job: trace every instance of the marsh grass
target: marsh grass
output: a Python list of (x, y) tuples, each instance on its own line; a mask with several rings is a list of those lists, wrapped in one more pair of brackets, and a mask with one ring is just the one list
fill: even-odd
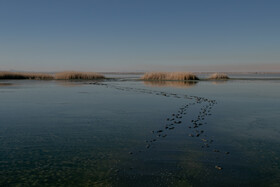
[(229, 79), (228, 75), (223, 73), (215, 73), (211, 75), (210, 75), (208, 79), (217, 80), (225, 80)]
[(195, 74), (186, 72), (151, 72), (149, 73), (145, 73), (142, 77), (143, 80), (156, 80), (160, 81), (169, 80), (183, 81), (190, 80), (199, 80), (197, 76)]
[(97, 73), (91, 72), (80, 72), (70, 71), (68, 72), (61, 72), (57, 73), (54, 75), (55, 79), (60, 80), (78, 80), (76, 79), (85, 80), (102, 79), (106, 78), (102, 75)]
[(43, 80), (52, 80), (53, 78), (53, 76), (49, 74), (41, 73), (34, 73), (18, 72), (0, 72), (0, 79), (26, 79)]
[(2, 71), (4, 72), (0, 72), (0, 79), (23, 79), (42, 80), (54, 80), (52, 79), (61, 80), (73, 80), (78, 79), (85, 80), (102, 79), (106, 78), (102, 75), (97, 73), (91, 72), (74, 72), (76, 71), (62, 72), (56, 73), (55, 75), (44, 73), (36, 73), (16, 72), (6, 72)]

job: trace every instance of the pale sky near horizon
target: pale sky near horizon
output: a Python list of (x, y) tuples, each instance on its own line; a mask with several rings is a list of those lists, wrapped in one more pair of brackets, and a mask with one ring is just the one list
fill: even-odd
[(280, 71), (280, 0), (137, 0), (15, 0), (0, 0), (0, 70), (45, 71), (60, 71), (67, 70), (90, 71), (190, 71)]

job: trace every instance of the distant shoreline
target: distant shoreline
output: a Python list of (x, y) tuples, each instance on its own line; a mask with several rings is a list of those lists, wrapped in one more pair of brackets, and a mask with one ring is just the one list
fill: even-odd
[[(238, 71), (157, 71), (160, 72), (191, 72), (195, 74), (203, 74), (218, 73), (237, 74), (280, 74), (280, 71), (273, 72), (269, 71), (262, 71), (258, 72), (254, 71), (250, 72), (251, 71), (246, 72)], [(143, 74), (149, 72), (149, 71), (134, 72), (132, 71), (123, 72), (121, 71), (111, 71), (113, 72), (107, 71), (95, 71), (96, 73), (105, 74), (128, 74), (126, 75), (133, 74), (138, 75)], [(62, 72), (66, 72), (64, 71), (19, 71), (1, 70), (0, 71), (1, 72), (26, 73), (39, 73), (50, 74), (54, 74)], [(79, 72), (87, 72), (85, 71), (76, 71)], [(153, 72), (158, 72), (156, 71), (150, 71)], [(69, 72), (68, 70), (67, 72)]]
[(46, 73), (38, 72), (20, 72), (0, 71), (0, 80), (7, 80), (11, 79), (18, 80), (117, 80), (119, 79), (126, 80), (132, 79), (136, 80), (155, 81), (195, 81), (228, 80), (280, 80), (280, 72), (79, 72), (75, 71)]

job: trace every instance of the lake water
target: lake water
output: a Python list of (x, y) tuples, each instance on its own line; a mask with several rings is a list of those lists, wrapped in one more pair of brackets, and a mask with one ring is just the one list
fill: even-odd
[(129, 78), (127, 82), (123, 79), (100, 82), (88, 81), (80, 82), (58, 81), (0, 80), (0, 186), (280, 186), (280, 84), (280, 80), (241, 80), (186, 82), (144, 82)]

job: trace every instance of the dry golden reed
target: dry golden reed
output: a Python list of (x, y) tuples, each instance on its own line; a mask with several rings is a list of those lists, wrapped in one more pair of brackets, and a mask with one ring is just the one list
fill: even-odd
[(0, 72), (0, 79), (27, 79), (44, 80), (49, 80), (53, 79), (53, 76), (49, 74), (41, 73), (34, 73), (18, 72)]
[(88, 80), (98, 79), (102, 79), (106, 78), (102, 75), (97, 73), (91, 72), (83, 72), (67, 71), (69, 72), (64, 72), (56, 73), (55, 75), (55, 79), (60, 80), (70, 80), (75, 79)]
[(79, 79), (88, 80), (99, 79), (103, 79), (106, 78), (102, 75), (97, 73), (89, 72), (77, 72), (73, 71), (69, 72), (63, 72), (57, 73), (54, 75), (43, 73), (35, 73), (17, 72), (6, 72), (2, 71), (4, 72), (0, 72), (0, 79), (25, 79), (44, 80), (50, 80), (54, 79), (61, 80), (68, 80)]
[(230, 78), (225, 74), (223, 73), (215, 73), (211, 75), (210, 74), (209, 79), (220, 80), (225, 80)]
[(195, 74), (186, 72), (152, 72), (148, 73), (145, 73), (142, 77), (143, 80), (156, 80), (160, 81), (167, 80), (175, 80), (179, 81), (190, 80), (199, 80), (197, 76)]

